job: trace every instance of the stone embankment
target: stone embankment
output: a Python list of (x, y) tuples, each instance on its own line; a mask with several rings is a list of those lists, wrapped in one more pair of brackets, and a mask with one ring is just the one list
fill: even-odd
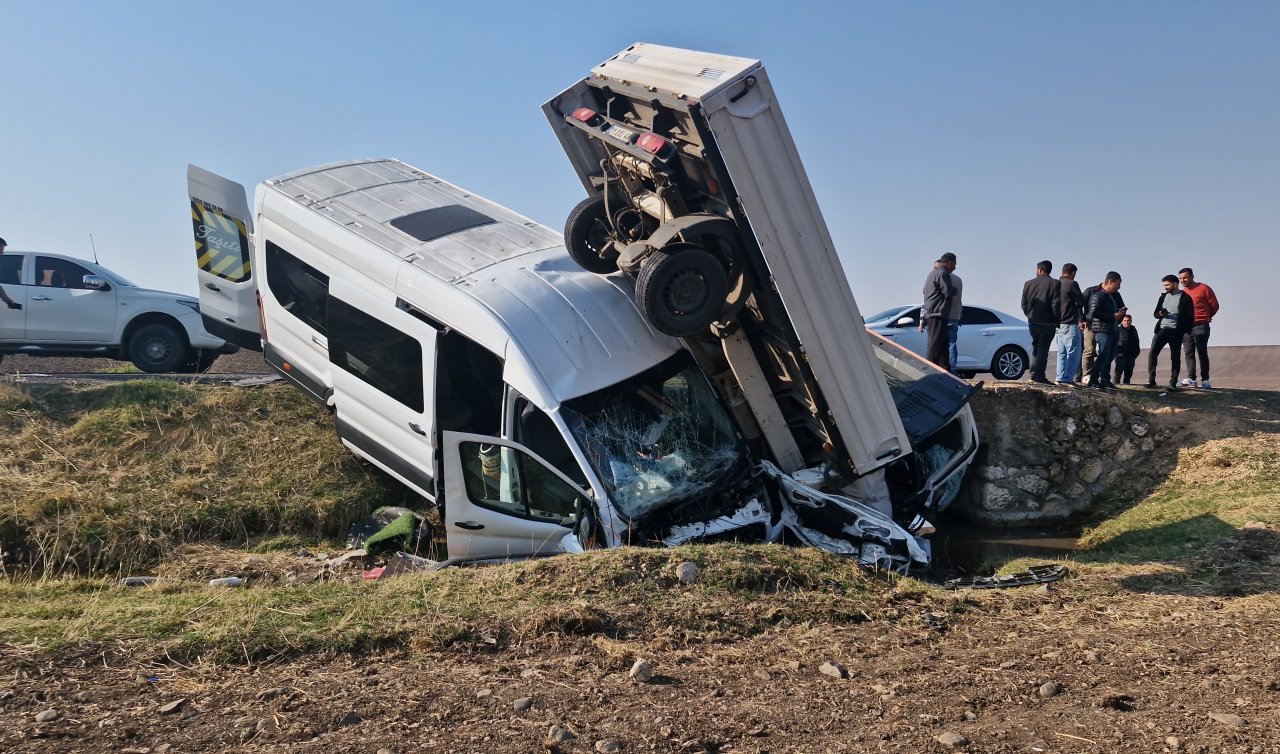
[(979, 392), (972, 402), (982, 445), (954, 507), (964, 515), (983, 524), (1006, 526), (1034, 526), (1060, 522), (1085, 515), (1101, 502), (1135, 492), (1138, 481), (1149, 478), (1160, 449), (1171, 437), (1140, 404), (1131, 401), (1122, 394), (1102, 394), (1091, 391), (1056, 388), (1039, 389), (1026, 385), (996, 385)]

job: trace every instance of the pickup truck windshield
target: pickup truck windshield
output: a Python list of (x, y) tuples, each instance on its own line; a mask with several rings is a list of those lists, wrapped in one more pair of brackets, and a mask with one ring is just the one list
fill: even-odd
[(643, 373), (619, 384), (570, 401), (562, 407), (563, 415), (622, 515), (639, 518), (671, 502), (683, 500), (714, 487), (726, 477), (746, 455), (746, 450), (711, 388), (688, 354), (682, 353)]

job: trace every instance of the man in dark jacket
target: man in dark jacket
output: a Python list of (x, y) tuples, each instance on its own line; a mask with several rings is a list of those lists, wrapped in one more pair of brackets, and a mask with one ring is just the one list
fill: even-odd
[(949, 357), (948, 319), (953, 301), (957, 291), (952, 281), (948, 265), (940, 258), (935, 263), (927, 277), (923, 287), (923, 303), (921, 311), (921, 324), (927, 331), (926, 359), (948, 371), (952, 368)]
[(1083, 294), (1075, 278), (1078, 267), (1072, 263), (1064, 263), (1060, 277), (1059, 320), (1056, 337), (1057, 348), (1056, 379), (1059, 385), (1068, 385), (1077, 378), (1082, 352), (1083, 330), (1081, 326), (1082, 314), (1085, 302)]
[(1030, 369), (1032, 383), (1051, 384), (1045, 373), (1049, 348), (1057, 329), (1060, 318), (1059, 306), (1060, 292), (1059, 281), (1051, 277), (1052, 263), (1046, 260), (1037, 263), (1036, 276), (1024, 284), (1021, 305), (1027, 319), (1032, 340), (1032, 349)]
[(1141, 350), (1139, 332), (1133, 327), (1131, 315), (1125, 314), (1121, 321), (1116, 340), (1116, 352), (1113, 384), (1130, 384), (1136, 360)]
[(1147, 388), (1157, 388), (1156, 372), (1159, 353), (1165, 345), (1169, 345), (1171, 374), (1167, 389), (1177, 390), (1181, 361), (1180, 347), (1186, 334), (1191, 331), (1194, 324), (1194, 306), (1191, 297), (1178, 289), (1179, 279), (1171, 274), (1162, 278), (1163, 291), (1157, 301), (1153, 314), (1157, 321), (1149, 350)]
[(1087, 304), (1085, 314), (1090, 329), (1094, 335), (1096, 350), (1096, 355), (1090, 374), (1090, 388), (1098, 389), (1117, 390), (1111, 380), (1111, 368), (1115, 351), (1115, 338), (1119, 322), (1124, 316), (1126, 312), (1118, 295), (1122, 280), (1118, 272), (1109, 271), (1097, 290), (1093, 292)]

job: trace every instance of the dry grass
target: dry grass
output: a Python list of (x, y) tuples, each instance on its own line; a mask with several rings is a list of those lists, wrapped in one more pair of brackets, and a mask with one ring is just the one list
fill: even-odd
[(383, 480), (362, 468), (334, 437), (330, 416), (284, 385), (258, 389), (212, 388), (155, 381), (141, 381), (88, 387), (45, 386), (28, 390), (0, 385), (0, 515), (0, 538), (8, 545), (25, 542), (30, 564), (45, 572), (113, 573), (151, 567), (182, 543), (207, 541), (243, 543), (255, 537), (285, 533), (311, 538), (338, 536), (388, 494)]

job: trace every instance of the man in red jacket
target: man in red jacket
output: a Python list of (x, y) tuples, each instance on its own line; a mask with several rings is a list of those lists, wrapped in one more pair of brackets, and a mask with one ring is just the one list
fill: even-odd
[(1207, 389), (1212, 387), (1209, 380), (1210, 364), (1207, 349), (1210, 333), (1210, 322), (1219, 310), (1219, 303), (1214, 292), (1210, 286), (1195, 281), (1193, 270), (1187, 266), (1179, 270), (1178, 276), (1184, 292), (1191, 299), (1194, 310), (1193, 326), (1183, 339), (1183, 359), (1187, 367), (1187, 378), (1178, 383), (1183, 386), (1193, 387), (1197, 385), (1197, 355), (1199, 358), (1199, 387)]

